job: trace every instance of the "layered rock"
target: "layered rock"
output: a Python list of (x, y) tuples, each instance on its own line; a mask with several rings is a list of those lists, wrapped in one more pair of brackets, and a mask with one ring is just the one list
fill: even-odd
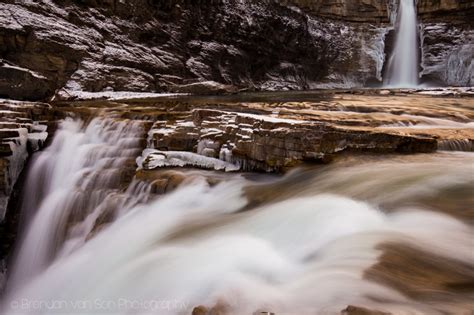
[[(215, 3), (197, 2), (166, 2), (152, 3), (142, 0), (112, 2), (108, 1), (46, 1), (18, 3), (10, 0), (0, 4), (0, 91), (4, 97), (35, 100), (50, 96), (58, 89), (87, 91), (91, 92), (117, 90), (143, 92), (184, 91), (214, 93), (243, 89), (272, 90), (305, 89), (320, 87), (356, 87), (380, 82), (382, 68), (385, 61), (385, 37), (390, 28), (390, 16), (395, 13), (396, 1), (352, 0), (315, 1), (295, 0), (284, 2), (258, 2), (228, 0)], [(439, 2), (419, 1), (418, 5), (423, 24), (423, 75), (444, 84), (466, 85), (470, 83), (469, 53), (471, 38), (472, 3), (463, 1), (454, 3), (446, 0)], [(455, 28), (448, 32), (446, 28)]]
[[(246, 101), (238, 97), (206, 98), (142, 99), (127, 101), (100, 102), (86, 101), (87, 108), (107, 106), (107, 110), (128, 119), (147, 119), (154, 122), (149, 134), (148, 147), (157, 151), (145, 152), (143, 158), (145, 170), (160, 167), (195, 167), (226, 170), (281, 171), (303, 162), (326, 162), (339, 155), (348, 152), (371, 153), (404, 153), (431, 152), (439, 149), (472, 151), (474, 140), (472, 122), (474, 112), (469, 108), (472, 98), (440, 98), (421, 95), (395, 95), (390, 91), (382, 91), (374, 95), (357, 95), (346, 93), (332, 94), (327, 92), (309, 93), (290, 96), (298, 102), (285, 101), (285, 95), (247, 96)], [(68, 110), (83, 111), (76, 106)], [(74, 104), (65, 102), (61, 106)], [(266, 98), (276, 101), (262, 101)]]
[(442, 23), (423, 23), (421, 26), (421, 65), (422, 69), (421, 74), (424, 79), (435, 84), (457, 86), (474, 86), (474, 25)]
[(165, 2), (153, 4), (146, 1), (136, 0), (118, 2), (68, 1), (54, 2), (46, 1), (17, 4), (12, 0), (0, 5), (0, 27), (1, 57), (16, 67), (47, 79), (47, 83), (38, 95), (20, 94), (24, 89), (31, 90), (31, 85), (41, 84), (10, 70), (3, 69), (4, 73), (22, 83), (3, 87), (0, 92), (9, 97), (37, 98), (63, 87), (88, 91), (115, 90), (140, 91), (156, 91), (175, 90), (183, 86), (202, 81), (214, 81), (221, 84), (254, 89), (301, 89), (328, 75), (328, 65), (339, 54), (332, 40), (327, 38), (328, 33), (322, 26), (315, 32), (309, 29), (306, 15), (272, 3), (253, 3), (230, 1), (209, 4), (188, 2), (180, 3)]
[(417, 4), (420, 21), (421, 49), (421, 76), (426, 81), (440, 85), (461, 86), (474, 86), (474, 2), (463, 0), (459, 1), (449, 0), (438, 1), (428, 0), (419, 0)]
[(39, 150), (43, 145), (48, 135), (48, 127), (50, 116), (50, 106), (47, 104), (9, 101), (5, 100), (0, 100), (0, 223), (4, 218), (9, 197), (29, 155), (33, 152)]
[(424, 21), (430, 21), (432, 22), (436, 20), (446, 22), (446, 21), (461, 22), (471, 22), (474, 15), (474, 3), (469, 0), (417, 0), (417, 9), (419, 17)]
[(4, 259), (13, 243), (18, 219), (17, 213), (7, 212), (7, 208), (13, 208), (9, 201), (18, 197), (19, 190), (15, 189), (15, 185), (19, 179), (20, 175), (26, 164), (28, 157), (34, 152), (40, 149), (48, 136), (48, 126), (51, 119), (50, 105), (42, 103), (38, 103), (20, 102), (0, 99), (0, 241), (0, 292), (4, 284), (4, 272), (6, 265)]
[(390, 0), (319, 0), (290, 0), (289, 2), (299, 7), (313, 15), (334, 19), (352, 22), (375, 23), (389, 23), (389, 17), (388, 10), (394, 1)]

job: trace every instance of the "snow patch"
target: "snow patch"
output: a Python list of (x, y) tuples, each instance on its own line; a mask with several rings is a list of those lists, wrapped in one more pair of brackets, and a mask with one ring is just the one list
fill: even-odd
[(151, 170), (152, 169), (164, 167), (186, 167), (186, 166), (226, 171), (227, 172), (240, 170), (240, 166), (214, 158), (203, 156), (196, 153), (180, 151), (162, 151), (151, 149), (145, 149), (141, 157), (137, 158), (137, 162), (139, 169)]
[(300, 120), (289, 119), (274, 117), (270, 116), (253, 114), (241, 113), (237, 113), (237, 116), (244, 117), (252, 118), (258, 120), (274, 123), (280, 123), (299, 124), (306, 123), (306, 121)]
[(173, 97), (178, 96), (189, 95), (186, 93), (154, 93), (122, 91), (109, 91), (95, 92), (91, 92), (72, 90), (63, 90), (59, 93), (63, 92), (66, 95), (61, 95), (67, 99), (82, 100), (92, 100), (96, 99), (117, 100), (144, 99), (159, 98)]

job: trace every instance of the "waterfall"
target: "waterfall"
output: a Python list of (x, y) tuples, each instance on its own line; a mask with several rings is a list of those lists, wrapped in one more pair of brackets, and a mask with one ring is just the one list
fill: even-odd
[(418, 27), (415, 3), (414, 0), (400, 0), (395, 28), (396, 33), (395, 40), (395, 45), (388, 62), (388, 68), (384, 84), (390, 87), (414, 87), (418, 85), (419, 48), (418, 47)]
[[(398, 273), (412, 266), (414, 260), (433, 266), (433, 258), (448, 261), (432, 270), (428, 268), (408, 269), (413, 272), (454, 273), (458, 275), (465, 268), (472, 268), (472, 228), (463, 221), (465, 208), (459, 214), (452, 204), (468, 204), (473, 187), (470, 168), (471, 154), (440, 153), (428, 156), (407, 156), (359, 163), (352, 161), (339, 165), (296, 170), (282, 177), (245, 176), (207, 171), (213, 180), (206, 180), (202, 177), (186, 181), (174, 191), (163, 196), (150, 198), (148, 190), (130, 180), (122, 187), (120, 178), (130, 159), (140, 154), (140, 142), (144, 131), (139, 122), (95, 119), (86, 126), (76, 121), (64, 121), (49, 148), (39, 155), (29, 176), (27, 193), (33, 197), (25, 210), (32, 217), (0, 305), (0, 314), (93, 314), (102, 313), (125, 314), (191, 314), (193, 307), (202, 304), (227, 308), (231, 314), (251, 314), (259, 310), (268, 310), (280, 314), (337, 314), (349, 304), (371, 307), (395, 314), (432, 314), (463, 313), (454, 303), (445, 303), (455, 295), (450, 291), (464, 288), (454, 281), (445, 287), (424, 288), (415, 275), (398, 285), (414, 283), (426, 292), (436, 291), (439, 301), (434, 298), (425, 304), (367, 276), (382, 256), (382, 244), (398, 244), (415, 250), (416, 258), (408, 257), (406, 263), (395, 261)], [(470, 305), (468, 295), (459, 305)], [(462, 299), (464, 290), (454, 296)], [(390, 279), (390, 270), (382, 274)], [(98, 229), (105, 220), (106, 226)]]
[(8, 282), (11, 287), (16, 287), (33, 278), (48, 266), (56, 256), (66, 254), (83, 244), (104, 217), (114, 216), (117, 209), (123, 210), (128, 202), (132, 204), (144, 196), (120, 195), (118, 192), (125, 173), (127, 163), (133, 162), (140, 151), (141, 135), (145, 133), (139, 121), (116, 121), (112, 119), (102, 119), (96, 118), (84, 129), (80, 121), (67, 120), (62, 122), (52, 144), (35, 159), (27, 179), (21, 212), (24, 216), (28, 216), (29, 226), (14, 264), (13, 271)]

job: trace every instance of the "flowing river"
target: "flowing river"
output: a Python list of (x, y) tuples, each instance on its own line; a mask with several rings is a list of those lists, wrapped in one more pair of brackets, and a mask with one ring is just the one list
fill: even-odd
[(343, 158), (329, 166), (317, 165), (297, 168), (283, 176), (242, 173), (228, 173), (183, 169), (190, 179), (168, 194), (162, 195), (151, 192), (150, 185), (128, 175), (128, 170), (136, 167), (134, 160), (140, 153), (139, 145), (144, 133), (140, 121), (96, 119), (87, 124), (71, 120), (63, 121), (50, 146), (36, 157), (29, 172), (24, 191), (22, 240), (18, 249), (0, 309), (2, 314), (190, 314), (195, 306), (205, 305), (234, 314), (252, 314), (257, 311), (270, 311), (276, 314), (336, 314), (349, 305), (359, 305), (397, 314), (468, 314), (472, 308), (472, 287), (474, 283), (472, 211), (474, 182), (472, 171), (474, 154), (466, 152), (445, 152), (406, 156), (355, 156)]

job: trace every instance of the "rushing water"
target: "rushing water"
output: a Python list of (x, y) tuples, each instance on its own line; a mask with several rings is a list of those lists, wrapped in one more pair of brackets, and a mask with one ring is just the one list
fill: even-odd
[(392, 87), (413, 87), (418, 85), (418, 67), (419, 63), (418, 32), (418, 27), (415, 4), (414, 0), (400, 0), (396, 25), (396, 35), (394, 47), (388, 63), (388, 70), (385, 82), (386, 85)]
[[(135, 122), (94, 119), (85, 129), (80, 121), (67, 120), (63, 122), (50, 147), (37, 157), (28, 177), (21, 211), (26, 220), (32, 217), (22, 245), (18, 254), (10, 281), (12, 288), (23, 284), (46, 268), (56, 256), (65, 255), (83, 243), (95, 227), (94, 225), (101, 216), (114, 215), (115, 208), (123, 209), (131, 201), (129, 197), (140, 200), (141, 196), (118, 195), (120, 180), (124, 175), (123, 168), (140, 153), (140, 134), (144, 133), (139, 121)], [(76, 222), (73, 228), (68, 227)]]
[[(138, 143), (143, 132), (139, 123), (96, 119), (85, 127), (74, 121), (64, 122), (50, 147), (39, 155), (28, 178), (26, 193), (29, 198), (22, 211), (31, 217), (0, 307), (1, 314), (136, 314), (190, 314), (194, 306), (201, 305), (226, 307), (233, 314), (251, 314), (258, 310), (269, 310), (278, 314), (337, 314), (349, 304), (360, 305), (398, 314), (461, 314), (471, 309), (472, 291), (466, 289), (474, 282), (472, 248), (472, 191), (474, 187), (472, 172), (473, 155), (469, 153), (441, 153), (380, 159), (365, 157), (346, 159), (331, 166), (300, 168), (282, 177), (238, 175), (216, 176), (218, 184), (211, 185), (203, 176), (215, 176), (207, 171), (165, 196), (150, 196), (148, 186), (135, 180), (121, 188), (119, 178), (130, 158), (139, 155)], [(105, 213), (111, 213), (101, 229), (96, 228), (103, 220), (98, 219)], [(410, 248), (415, 254), (402, 256)]]

